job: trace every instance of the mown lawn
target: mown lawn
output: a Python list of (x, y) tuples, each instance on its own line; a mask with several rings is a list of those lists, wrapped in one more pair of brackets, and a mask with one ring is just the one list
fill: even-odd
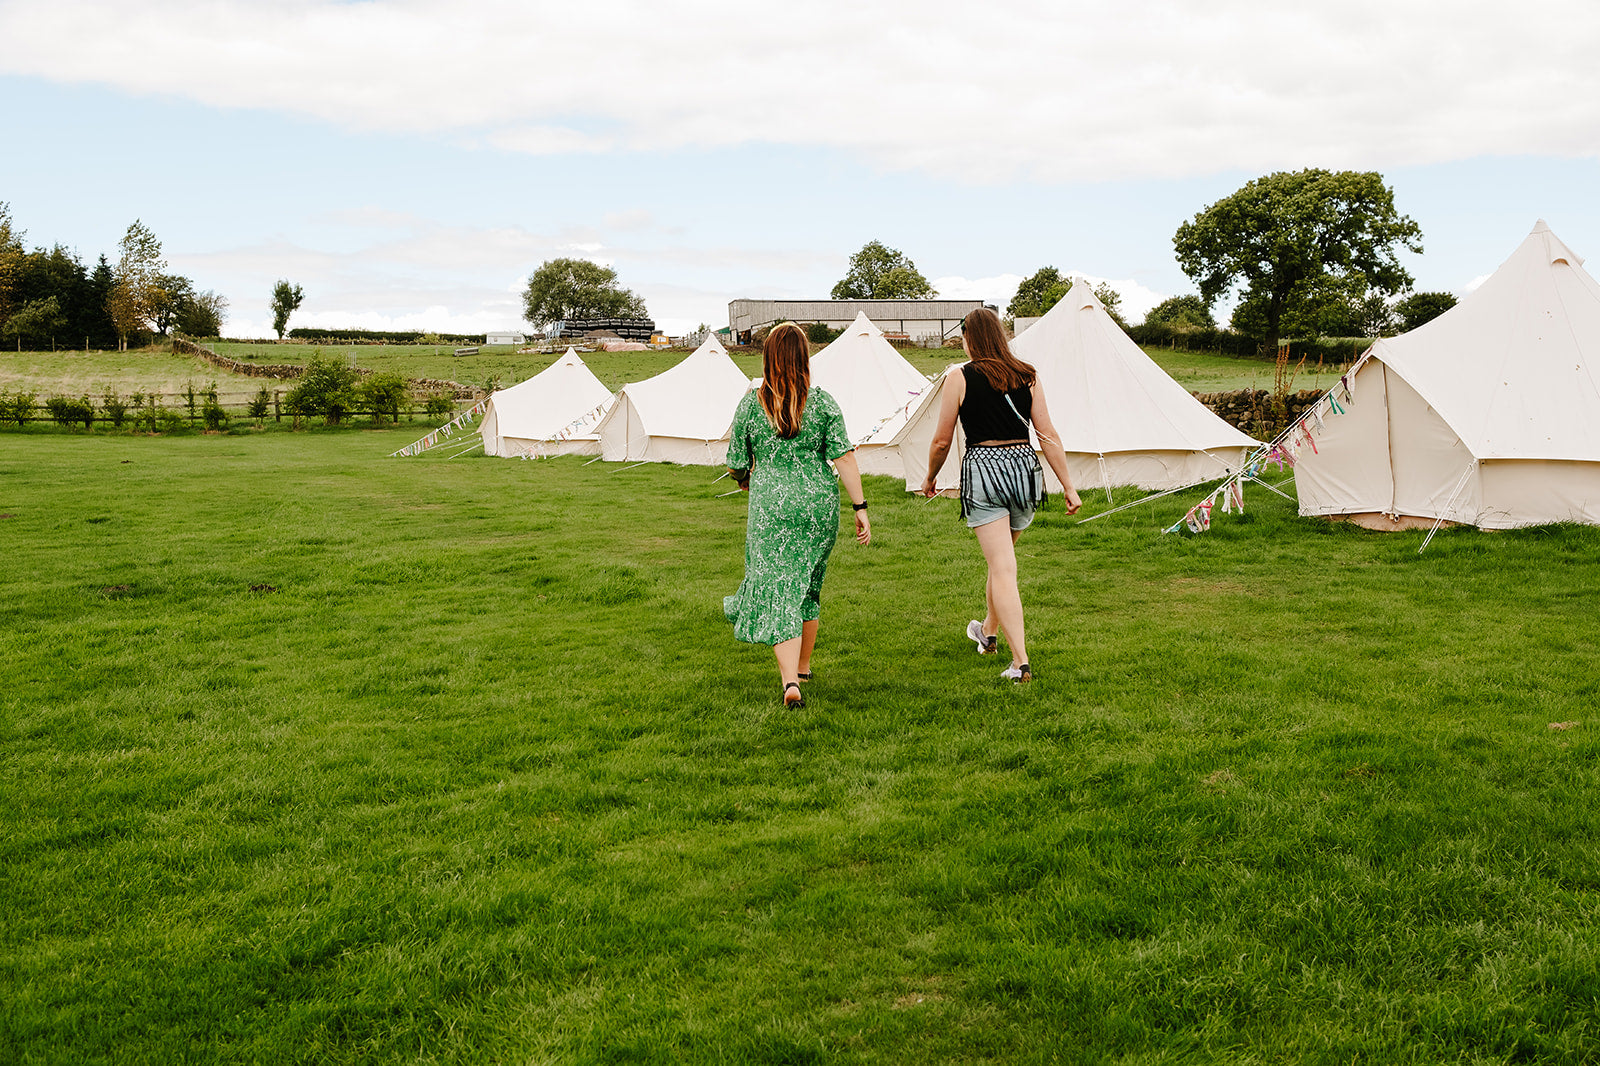
[(886, 479), (868, 479), (876, 540), (835, 552), (807, 708), (785, 713), (768, 651), (734, 643), (719, 606), (741, 576), (744, 504), (712, 470), (560, 460), (385, 459), (410, 430), (167, 437), (0, 433), (0, 598), (0, 1062), (1593, 1062), (1600, 1043), (1595, 617), (1600, 529), (1553, 527), (1499, 534), (1380, 535), (1303, 519), (1265, 492), (1203, 537), (1159, 535), (1193, 500), (1179, 496), (1083, 525), (1051, 512), (1020, 543), (1036, 682), (1012, 688), (961, 634), (981, 600), (982, 560), (949, 501), (920, 502)]

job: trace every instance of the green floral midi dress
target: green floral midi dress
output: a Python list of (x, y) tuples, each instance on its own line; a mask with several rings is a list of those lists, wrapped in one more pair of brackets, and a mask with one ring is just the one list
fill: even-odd
[(827, 392), (815, 386), (809, 390), (798, 435), (787, 440), (778, 436), (753, 391), (745, 396), (736, 410), (727, 458), (729, 468), (752, 468), (748, 505), (745, 576), (736, 593), (724, 599), (724, 609), (739, 641), (772, 645), (802, 636), (802, 623), (820, 617), (820, 594), (828, 560), (838, 535), (840, 516), (837, 479), (828, 462), (852, 450), (839, 406)]

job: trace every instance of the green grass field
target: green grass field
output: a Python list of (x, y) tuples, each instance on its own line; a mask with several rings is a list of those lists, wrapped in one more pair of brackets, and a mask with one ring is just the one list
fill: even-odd
[(920, 502), (886, 479), (868, 479), (875, 543), (835, 551), (807, 708), (784, 712), (769, 651), (734, 643), (719, 607), (742, 573), (743, 500), (705, 468), (384, 456), (411, 437), (408, 429), (156, 438), (40, 431), (0, 433), (0, 594), (7, 609), (0, 644), (0, 1062), (335, 1062), (1594, 1062), (1600, 1034), (1595, 618), (1600, 530), (1443, 531), (1420, 556), (1421, 533), (1380, 535), (1295, 517), (1291, 505), (1252, 490), (1249, 511), (1198, 537), (1159, 535), (1193, 500), (1182, 495), (1082, 525), (1052, 511), (1019, 544), (1036, 682), (1009, 687), (961, 634), (981, 600), (982, 562), (951, 501)]
[[(179, 394), (191, 381), (197, 388), (217, 380), (220, 392), (241, 402), (264, 384), (262, 379), (226, 373), (198, 359), (153, 351), (113, 352), (0, 353), (0, 392), (32, 389), (41, 400), (51, 394), (99, 396), (109, 386), (126, 395), (134, 391)], [(211, 345), (219, 354), (260, 363), (304, 364), (315, 350), (378, 371), (399, 373), (407, 377), (452, 380), (481, 388), (496, 380), (502, 388), (526, 379), (550, 365), (557, 355), (517, 352), (514, 348), (483, 346), (477, 355), (455, 358), (452, 346), (372, 345), (326, 347), (219, 342)], [(1250, 358), (1149, 348), (1149, 355), (1187, 389), (1203, 393), (1246, 388), (1271, 389), (1275, 381), (1272, 363)], [(682, 349), (650, 352), (584, 353), (582, 357), (604, 384), (614, 389), (667, 370), (687, 355)], [(922, 373), (935, 374), (963, 357), (956, 349), (908, 349), (902, 352)], [(1326, 388), (1339, 368), (1304, 367), (1295, 381), (1295, 388)], [(761, 374), (760, 355), (742, 349), (732, 356), (744, 372), (754, 377)]]

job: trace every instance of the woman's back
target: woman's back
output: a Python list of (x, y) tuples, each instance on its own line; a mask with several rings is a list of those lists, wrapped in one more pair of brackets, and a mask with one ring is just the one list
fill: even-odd
[(979, 368), (970, 362), (962, 367), (965, 391), (959, 413), (962, 430), (969, 444), (997, 441), (1026, 441), (1029, 435), (1028, 426), (1024, 419), (1031, 417), (1032, 389), (1026, 384), (1006, 392), (996, 390)]

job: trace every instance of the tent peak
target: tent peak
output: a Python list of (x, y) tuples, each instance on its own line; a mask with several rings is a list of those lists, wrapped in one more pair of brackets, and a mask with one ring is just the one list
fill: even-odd
[(869, 335), (881, 335), (882, 330), (868, 318), (864, 310), (860, 310), (848, 329), (849, 333)]
[(1074, 301), (1072, 305), (1076, 310), (1086, 310), (1096, 307), (1103, 306), (1086, 279), (1082, 278), (1075, 278), (1067, 296)]
[(1547, 262), (1552, 265), (1559, 263), (1575, 267), (1582, 267), (1584, 260), (1565, 245), (1541, 217), (1536, 223), (1529, 235), (1529, 240), (1540, 239), (1544, 246), (1547, 254)]

